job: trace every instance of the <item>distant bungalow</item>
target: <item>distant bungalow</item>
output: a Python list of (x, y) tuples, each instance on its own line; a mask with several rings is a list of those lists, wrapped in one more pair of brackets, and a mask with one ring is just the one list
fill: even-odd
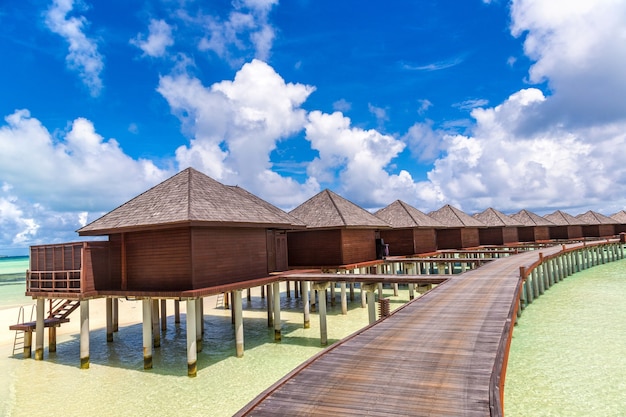
[(558, 210), (544, 217), (548, 220), (554, 224), (554, 225), (550, 227), (550, 238), (553, 239), (558, 240), (579, 239), (583, 237), (583, 226), (586, 222), (560, 210)]
[(617, 221), (609, 217), (591, 210), (590, 210), (585, 213), (577, 215), (576, 217), (586, 223), (582, 228), (584, 238), (585, 237), (611, 237), (615, 235), (615, 226)]
[(289, 267), (332, 267), (374, 260), (381, 257), (381, 246), (377, 247), (377, 241), (380, 242), (380, 230), (389, 229), (390, 225), (366, 210), (333, 192), (326, 189), (311, 198), (294, 209), (289, 214), (297, 218), (307, 226), (306, 230), (291, 231), (288, 236)]
[(555, 226), (552, 222), (530, 211), (524, 209), (510, 216), (514, 220), (522, 224), (524, 226), (518, 227), (518, 237), (520, 242), (531, 242), (546, 241), (550, 239), (550, 227)]
[(617, 224), (615, 226), (615, 232), (617, 233), (621, 233), (626, 232), (626, 210), (622, 210), (610, 216), (612, 219), (616, 220)]
[(428, 214), (431, 217), (443, 224), (444, 228), (437, 228), (437, 245), (438, 249), (458, 249), (479, 247), (480, 243), (479, 229), (486, 227), (483, 223), (460, 210), (450, 205), (446, 205), (441, 208)]
[(515, 243), (519, 242), (518, 227), (523, 225), (521, 223), (504, 214), (499, 211), (492, 208), (489, 208), (472, 216), (487, 226), (486, 228), (479, 228), (480, 245), (503, 245), (509, 243)]
[(441, 223), (417, 209), (400, 200), (396, 201), (384, 208), (377, 211), (374, 215), (392, 226), (390, 230), (384, 229), (380, 231), (380, 235), (385, 244), (389, 244), (389, 254), (393, 256), (409, 255), (434, 252), (437, 250), (437, 241), (436, 228), (446, 227)]

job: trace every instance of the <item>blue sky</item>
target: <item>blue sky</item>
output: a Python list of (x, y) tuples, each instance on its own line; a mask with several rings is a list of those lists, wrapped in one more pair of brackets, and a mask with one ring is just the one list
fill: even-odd
[(400, 199), (426, 212), (450, 203), (471, 214), (492, 206), (508, 214), (526, 208), (543, 215), (560, 208), (574, 215), (592, 209), (608, 215), (626, 208), (626, 5), (619, 1), (401, 1), (381, 2), (309, 0), (160, 1), (84, 0), (26, 1), (0, 6), (0, 135), (0, 254), (26, 253), (28, 245), (77, 239), (74, 230), (190, 165), (226, 184), (237, 184), (288, 211), (326, 187), (372, 211)]

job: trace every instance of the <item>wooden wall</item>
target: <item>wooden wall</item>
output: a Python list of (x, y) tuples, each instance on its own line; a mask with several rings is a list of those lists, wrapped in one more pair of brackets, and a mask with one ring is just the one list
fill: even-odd
[(519, 238), (518, 229), (517, 227), (504, 227), (503, 230), (503, 242), (504, 244), (511, 243), (515, 243), (519, 242)]
[(462, 244), (461, 248), (470, 248), (480, 246), (479, 232), (479, 228), (462, 228), (461, 231), (462, 240)]
[(418, 254), (434, 252), (437, 250), (437, 239), (436, 230), (432, 228), (427, 228), (425, 229), (413, 229), (414, 241), (414, 249), (413, 253)]
[(600, 224), (598, 225), (588, 225), (582, 226), (582, 232), (584, 237), (607, 237), (615, 235), (615, 225)]
[(255, 228), (192, 228), (193, 275), (193, 289), (238, 282), (268, 276), (267, 251), (267, 238), (265, 229)]
[(447, 228), (445, 229), (437, 229), (436, 235), (437, 241), (437, 248), (442, 250), (443, 249), (459, 249), (463, 247), (463, 242), (461, 234), (461, 229), (455, 228)]
[(389, 256), (402, 256), (414, 254), (414, 236), (413, 229), (405, 228), (407, 229), (402, 229), (380, 230), (380, 236), (384, 241), (384, 243), (389, 245)]
[(614, 225), (615, 233), (618, 234), (624, 232), (626, 232), (626, 224), (616, 224), (618, 225)]
[(342, 247), (342, 260), (341, 264), (347, 264), (376, 260), (376, 232), (372, 229), (341, 229)]
[(569, 226), (568, 227), (568, 235), (570, 239), (582, 238), (584, 236), (583, 233), (583, 226), (581, 225), (571, 225)]
[[(288, 232), (287, 236), (289, 267), (336, 265), (342, 264), (341, 239), (341, 229), (332, 229), (330, 230), (316, 230)], [(372, 259), (375, 259), (375, 255)]]
[(550, 239), (568, 239), (569, 237), (568, 230), (568, 226), (550, 226), (549, 229), (549, 233)]
[(503, 237), (504, 231), (502, 227), (488, 227), (479, 229), (479, 240), (481, 245), (503, 245), (504, 241)]

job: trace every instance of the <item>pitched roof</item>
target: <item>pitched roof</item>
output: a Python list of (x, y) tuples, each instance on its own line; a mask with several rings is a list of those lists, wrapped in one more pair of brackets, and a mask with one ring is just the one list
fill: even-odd
[(272, 212), (277, 216), (283, 218), (287, 221), (296, 226), (306, 227), (305, 223), (296, 217), (291, 215), (279, 208), (266, 201), (244, 189), (238, 186), (230, 186), (231, 189), (245, 197), (249, 198), (258, 204), (264, 207), (268, 210)]
[(410, 205), (400, 200), (396, 200), (396, 201), (374, 213), (375, 216), (390, 224), (394, 228), (427, 228), (444, 227), (444, 225), (438, 221)]
[(391, 226), (369, 212), (346, 199), (327, 189), (317, 194), (288, 213), (304, 222), (308, 228), (335, 228), (339, 227), (362, 228), (388, 228)]
[(620, 224), (626, 224), (626, 211), (624, 210), (622, 210), (610, 216), (611, 218), (615, 220)]
[(586, 222), (560, 210), (555, 211), (555, 212), (545, 216), (544, 217), (549, 220), (553, 223), (558, 226), (578, 225), (582, 225), (586, 224)]
[(576, 218), (581, 220), (586, 223), (594, 225), (601, 224), (606, 224), (610, 225), (618, 223), (616, 220), (591, 210), (590, 210), (582, 214), (577, 215)]
[(509, 216), (520, 223), (525, 226), (553, 226), (555, 224), (545, 218), (527, 210), (523, 209), (517, 213)]
[(428, 214), (429, 216), (442, 223), (446, 227), (485, 227), (486, 225), (474, 218), (468, 215), (462, 211), (448, 204), (439, 209)]
[(224, 185), (200, 172), (192, 168), (187, 168), (78, 230), (79, 235), (101, 235), (136, 229), (152, 229), (166, 226), (191, 224), (221, 226), (278, 227), (284, 228), (301, 227), (301, 223), (284, 212), (268, 203), (259, 203), (260, 199), (244, 190)]
[(497, 210), (492, 208), (488, 208), (482, 212), (473, 215), (473, 217), (480, 221), (489, 227), (512, 227), (523, 226), (520, 222), (513, 219)]

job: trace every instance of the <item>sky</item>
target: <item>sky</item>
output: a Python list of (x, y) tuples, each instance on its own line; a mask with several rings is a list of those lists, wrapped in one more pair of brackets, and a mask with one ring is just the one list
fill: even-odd
[(542, 215), (560, 209), (574, 215), (593, 210), (609, 215), (626, 208), (626, 2), (619, 0), (578, 1), (574, 0), (441, 0), (372, 2), (348, 0), (141, 0), (24, 0), (0, 5), (0, 255), (27, 254), (30, 245), (79, 240), (76, 230), (190, 165), (224, 184), (240, 186), (288, 211), (327, 188), (371, 211), (400, 199), (427, 213), (449, 203), (470, 214), (492, 207), (510, 215), (524, 208)]

